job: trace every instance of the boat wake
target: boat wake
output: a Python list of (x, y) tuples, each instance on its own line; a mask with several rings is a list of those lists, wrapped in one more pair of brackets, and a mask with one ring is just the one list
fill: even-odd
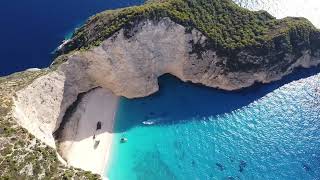
[(162, 118), (154, 118), (156, 119), (151, 119), (141, 122), (145, 125), (151, 125), (159, 123), (161, 120), (162, 122)]

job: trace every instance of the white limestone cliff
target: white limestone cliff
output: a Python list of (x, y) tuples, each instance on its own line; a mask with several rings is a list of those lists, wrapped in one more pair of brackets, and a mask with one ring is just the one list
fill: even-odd
[[(206, 37), (200, 32), (194, 29), (190, 33), (181, 25), (175, 23), (168, 18), (164, 18), (158, 22), (147, 20), (140, 23), (131, 30), (133, 35), (127, 38), (123, 29), (105, 41), (99, 46), (79, 54), (79, 58), (87, 60), (88, 66), (87, 72), (91, 79), (99, 86), (109, 89), (119, 96), (125, 96), (130, 98), (147, 96), (157, 91), (158, 87), (157, 78), (164, 74), (169, 73), (177, 77), (183, 81), (190, 81), (194, 83), (199, 83), (211, 87), (220, 88), (226, 90), (234, 90), (250, 86), (256, 82), (261, 82), (265, 83), (280, 79), (282, 77), (292, 72), (293, 68), (301, 66), (306, 67), (314, 66), (320, 63), (320, 58), (311, 56), (311, 52), (307, 50), (302, 52), (301, 57), (297, 58), (291, 54), (285, 54), (285, 61), (281, 62), (276, 62), (273, 66), (267, 67), (258, 67), (252, 70), (243, 70), (239, 67), (236, 71), (229, 70), (226, 65), (227, 61), (233, 61), (229, 57), (218, 55), (214, 49), (209, 49), (205, 51), (201, 52), (201, 58), (197, 54), (193, 52), (193, 44), (197, 44), (201, 46), (205, 46)], [(239, 60), (250, 61), (262, 61), (257, 63), (269, 62), (269, 57), (264, 57), (244, 51), (236, 55)], [(285, 70), (281, 70), (282, 66), (288, 66)]]
[(70, 59), (69, 61), (63, 64), (55, 71), (53, 71), (39, 78), (23, 89), (17, 92), (14, 101), (15, 108), (14, 109), (14, 114), (18, 123), (42, 141), (51, 147), (55, 147), (55, 142), (52, 133), (58, 128), (66, 110), (77, 98), (78, 94), (89, 90), (95, 86), (93, 84), (89, 79), (84, 72), (85, 72), (86, 65), (76, 59)]
[[(113, 100), (118, 96), (124, 96), (130, 98), (145, 97), (159, 90), (157, 78), (164, 74), (169, 73), (184, 81), (189, 81), (202, 84), (211, 87), (215, 87), (227, 90), (233, 90), (250, 86), (256, 82), (268, 82), (276, 80), (289, 73), (297, 66), (310, 67), (320, 63), (319, 58), (311, 56), (310, 51), (304, 51), (298, 59), (289, 54), (285, 57), (289, 64), (285, 71), (280, 71), (277, 63), (268, 68), (262, 67), (255, 70), (241, 71), (226, 71), (226, 57), (217, 54), (215, 50), (211, 49), (201, 52), (201, 59), (193, 50), (193, 45), (197, 44), (201, 46), (205, 44), (206, 37), (196, 30), (188, 31), (181, 25), (175, 23), (167, 17), (157, 22), (148, 20), (142, 21), (133, 28), (129, 38), (123, 28), (111, 37), (102, 42), (100, 46), (84, 51), (79, 51), (68, 55), (68, 60), (62, 64), (56, 69), (37, 79), (29, 85), (16, 93), (14, 100), (14, 115), (17, 121), (31, 133), (50, 146), (56, 148), (53, 133), (61, 127), (63, 120), (72, 122), (72, 116), (65, 118), (67, 109), (79, 100), (79, 94), (87, 92), (97, 87), (103, 87), (107, 92), (111, 91)], [(69, 126), (58, 140), (61, 146), (60, 154), (71, 165), (96, 172), (93, 168), (82, 166), (83, 161), (72, 160), (68, 154), (81, 153), (81, 149), (71, 148), (70, 144), (77, 139), (76, 132), (81, 128), (75, 123), (67, 124)], [(260, 58), (244, 51), (237, 54), (238, 59), (253, 60)], [(86, 112), (90, 106), (74, 107), (73, 112)], [(112, 118), (105, 120), (111, 122)], [(85, 139), (93, 137), (88, 135)]]

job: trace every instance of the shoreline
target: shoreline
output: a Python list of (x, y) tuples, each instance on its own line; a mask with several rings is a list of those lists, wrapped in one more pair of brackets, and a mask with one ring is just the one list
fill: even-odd
[[(109, 180), (109, 177), (107, 177), (107, 173), (109, 169), (111, 163), (112, 157), (111, 157), (113, 150), (114, 141), (114, 137), (115, 135), (113, 131), (111, 134), (111, 140), (109, 144), (108, 149), (105, 156), (104, 157), (104, 168), (101, 174), (100, 174), (103, 180)], [(119, 98), (118, 97), (117, 103), (117, 107), (115, 111), (114, 112), (113, 118), (112, 121), (112, 128), (113, 130), (116, 122), (115, 120), (118, 107), (119, 102)]]
[(65, 159), (68, 165), (95, 173), (100, 174), (104, 179), (104, 173), (109, 162), (113, 143), (113, 129), (115, 121), (115, 117), (118, 105), (119, 97), (115, 95), (110, 91), (101, 88), (97, 88), (86, 94), (72, 115), (69, 121), (64, 128), (63, 136), (59, 144), (59, 152), (64, 160)]

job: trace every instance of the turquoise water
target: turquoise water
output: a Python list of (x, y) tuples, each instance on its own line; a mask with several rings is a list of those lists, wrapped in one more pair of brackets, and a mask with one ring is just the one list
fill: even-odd
[[(300, 78), (304, 72), (306, 77), (312, 74), (312, 69), (308, 72), (301, 71), (281, 81), (267, 85), (262, 85), (236, 92), (226, 92), (181, 82), (172, 76), (165, 76), (160, 79), (160, 91), (151, 97), (130, 100), (122, 98), (117, 112), (112, 159), (106, 174), (111, 180), (162, 180), (179, 179), (177, 180), (232, 179), (319, 179), (320, 173), (320, 75), (314, 76), (297, 81), (290, 81)], [(129, 142), (122, 144), (118, 141), (122, 137), (127, 137)]]

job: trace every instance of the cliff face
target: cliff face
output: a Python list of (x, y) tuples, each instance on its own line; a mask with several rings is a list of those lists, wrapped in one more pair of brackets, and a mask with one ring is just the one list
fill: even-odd
[(21, 90), (16, 92), (14, 99), (14, 103), (15, 107), (13, 113), (16, 118), (18, 123), (28, 130), (43, 142), (54, 148), (55, 146), (55, 142), (52, 133), (58, 128), (67, 109), (72, 103), (76, 101), (78, 94), (85, 92), (95, 87), (84, 73), (87, 65), (80, 60), (69, 58), (68, 62), (63, 64), (53, 71), (50, 71), (46, 74), (36, 79), (27, 86)]
[[(89, 172), (69, 167), (59, 161), (55, 148), (51, 147), (53, 142), (46, 138), (52, 136), (52, 132), (47, 131), (48, 124), (52, 124), (58, 121), (51, 119), (50, 109), (44, 110), (45, 107), (50, 108), (49, 102), (58, 101), (53, 94), (60, 94), (49, 91), (45, 94), (47, 88), (41, 89), (43, 82), (38, 86), (32, 82), (42, 82), (38, 80), (46, 80), (45, 77), (50, 77), (50, 73), (57, 74), (51, 69), (45, 69), (36, 71), (27, 71), (13, 74), (7, 77), (0, 78), (0, 168), (0, 179), (69, 179), (73, 178), (86, 179), (99, 179), (99, 175), (94, 175)], [(22, 99), (34, 98), (34, 102), (38, 101), (43, 103), (28, 104), (30, 107), (22, 106), (14, 106), (20, 103), (15, 92), (20, 92), (20, 96), (28, 91), (33, 94), (27, 94)], [(18, 116), (14, 115), (15, 111), (20, 111), (19, 114), (25, 116)], [(56, 88), (54, 84), (50, 84), (51, 87)], [(36, 129), (40, 127), (43, 131)], [(38, 112), (39, 116), (35, 116)], [(53, 82), (46, 81), (46, 83)], [(15, 96), (17, 99), (13, 100)], [(46, 100), (50, 101), (45, 103)], [(47, 114), (42, 113), (47, 112)]]
[(77, 54), (77, 58), (84, 60), (88, 64), (87, 73), (91, 80), (97, 85), (111, 90), (117, 95), (131, 98), (136, 97), (143, 97), (152, 94), (158, 90), (157, 78), (165, 73), (169, 73), (176, 76), (184, 81), (190, 81), (212, 87), (228, 90), (234, 90), (249, 86), (256, 82), (261, 82), (265, 83), (276, 80), (289, 73), (296, 67), (307, 67), (314, 66), (320, 63), (319, 33), (309, 34), (308, 41), (305, 41), (298, 38), (296, 32), (293, 32), (288, 35), (280, 36), (271, 40), (267, 44), (259, 46), (252, 46), (232, 51), (222, 50), (213, 46), (206, 36), (196, 29), (187, 30), (185, 27), (174, 22), (168, 18), (164, 18), (158, 21), (147, 20), (142, 21), (128, 29), (122, 29), (109, 38), (104, 41), (98, 46), (86, 51)]
[(226, 90), (234, 90), (249, 86), (256, 82), (261, 82), (265, 83), (276, 80), (289, 73), (297, 66), (307, 67), (319, 64), (320, 32), (309, 21), (303, 18), (286, 18), (277, 20), (265, 11), (251, 12), (238, 6), (229, 0), (154, 0), (142, 6), (127, 8), (114, 11), (103, 12), (93, 17), (81, 28), (76, 32), (71, 40), (62, 46), (57, 54), (69, 53), (73, 51), (82, 50), (78, 58), (87, 60), (89, 65), (88, 72), (90, 78), (103, 87), (108, 88), (118, 95), (129, 97), (142, 97), (157, 91), (157, 77), (165, 73), (170, 73), (185, 81), (190, 81), (212, 87), (220, 88)]

